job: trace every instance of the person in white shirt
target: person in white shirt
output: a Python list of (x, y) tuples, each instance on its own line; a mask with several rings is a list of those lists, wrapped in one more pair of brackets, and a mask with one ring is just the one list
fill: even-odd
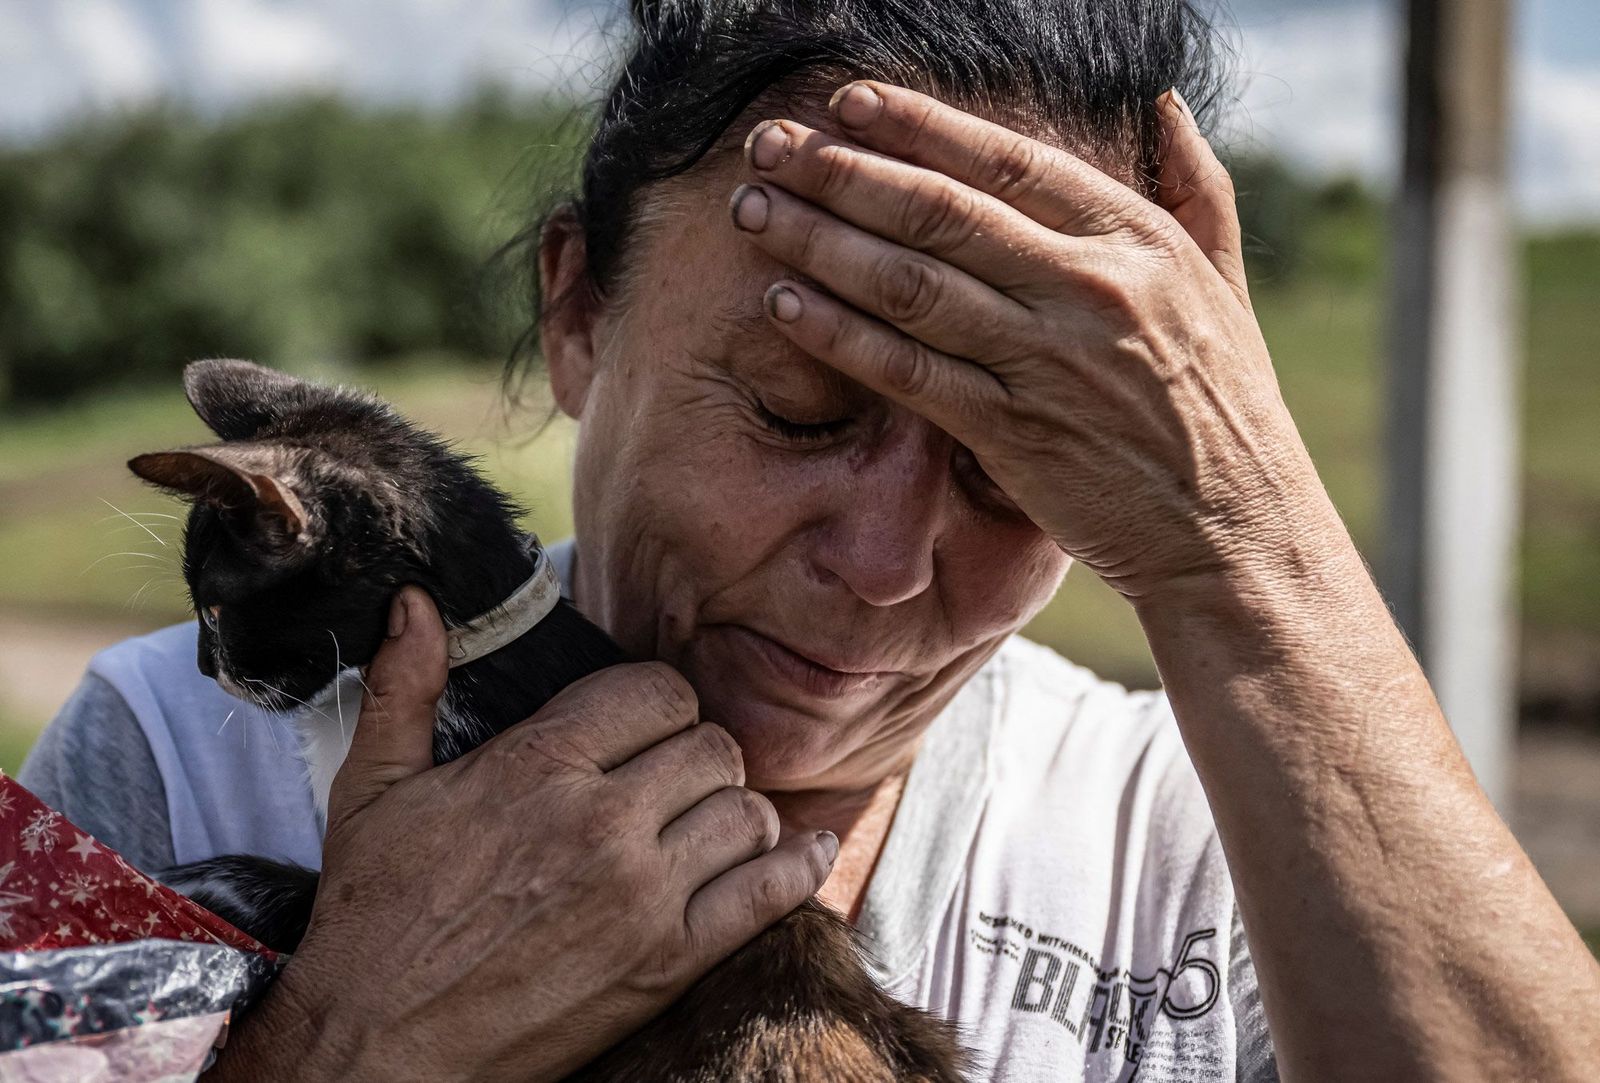
[[(558, 1078), (651, 1016), (721, 956), (816, 889), (858, 924), (887, 987), (960, 1023), (987, 1079), (1589, 1078), (1600, 1046), (1600, 971), (1473, 779), (1425, 681), (1323, 489), (1281, 399), (1246, 289), (1232, 188), (1184, 97), (1209, 105), (1219, 92), (1208, 28), (1182, 0), (925, 5), (896, 0), (639, 0), (636, 43), (607, 101), (575, 195), (525, 238), (543, 301), (538, 337), (558, 405), (579, 422), (568, 586), (576, 603), (645, 663), (599, 674), (464, 759), (432, 769), (427, 738), (445, 667), (442, 625), (420, 590), (402, 590), (328, 808), (318, 909), (305, 942), (259, 1010), (241, 1021), (215, 1071), (229, 1078)], [(1077, 560), (1133, 604), (1164, 679), (1164, 694), (1129, 694), (1016, 637)], [(168, 791), (203, 739), (161, 703), (179, 635), (103, 660), (99, 678), (131, 707)], [(180, 819), (217, 806), (187, 772)], [(302, 840), (320, 833), (311, 799), (285, 814)], [(675, 762), (670, 796), (660, 775), (628, 767)]]

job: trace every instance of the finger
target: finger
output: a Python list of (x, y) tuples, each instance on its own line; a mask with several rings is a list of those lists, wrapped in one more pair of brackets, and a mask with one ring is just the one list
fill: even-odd
[(433, 767), (432, 744), (437, 704), (449, 676), (445, 629), (432, 600), (420, 587), (404, 586), (391, 601), (388, 635), (367, 669), (363, 699), (348, 754), (332, 782), (329, 797), (329, 828), (365, 807), (397, 781)]
[(764, 855), (730, 870), (699, 889), (690, 897), (685, 913), (686, 931), (694, 952), (703, 967), (721, 960), (816, 893), (826, 881), (838, 852), (838, 841), (829, 831), (797, 835), (785, 839)]
[(847, 222), (958, 267), (1003, 292), (1038, 277), (1028, 256), (1063, 238), (1008, 205), (946, 175), (859, 147), (789, 120), (769, 120), (754, 127), (746, 141), (745, 153), (755, 175), (827, 210)]
[(1032, 316), (1024, 306), (948, 263), (863, 230), (780, 188), (745, 184), (733, 193), (731, 204), (734, 222), (744, 235), (776, 260), (818, 282), (840, 298), (891, 323), (935, 348), (960, 355), (993, 349), (1005, 329), (1025, 323)]
[(636, 795), (636, 800), (661, 811), (660, 824), (669, 823), (711, 794), (729, 786), (740, 786), (745, 781), (742, 754), (734, 738), (722, 726), (702, 721), (659, 742), (610, 772), (612, 781)]
[(921, 93), (870, 79), (841, 86), (829, 103), (830, 111), (851, 138), (870, 148), (948, 176), (1008, 204), (1050, 230), (1088, 236), (1112, 232), (1130, 215), (1141, 213), (1143, 200), (1132, 190), (1071, 153), (953, 107)]
[(934, 349), (927, 344), (816, 289), (786, 279), (769, 288), (763, 304), (771, 322), (803, 351), (864, 385), (920, 414), (971, 449), (982, 450), (990, 423), (1007, 392), (1001, 378), (991, 369)]
[(493, 742), (503, 748), (530, 746), (537, 754), (585, 772), (608, 772), (663, 740), (694, 725), (698, 719), (698, 703), (694, 691), (679, 673), (663, 662), (616, 665), (589, 675), (566, 688), (529, 719), (509, 729)]
[(713, 793), (668, 824), (660, 834), (662, 849), (672, 858), (675, 867), (683, 870), (690, 883), (698, 888), (739, 865), (771, 850), (780, 839), (780, 822), (774, 807), (764, 796), (740, 786), (728, 786)]
[(1175, 87), (1157, 101), (1163, 151), (1159, 167), (1156, 203), (1169, 212), (1207, 257), (1247, 308), (1250, 304), (1242, 254), (1242, 240), (1233, 181), (1199, 128), (1194, 114)]

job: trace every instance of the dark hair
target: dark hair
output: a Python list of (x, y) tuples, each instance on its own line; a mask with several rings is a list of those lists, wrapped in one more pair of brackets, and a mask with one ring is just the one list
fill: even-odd
[[(632, 37), (626, 59), (610, 87), (582, 162), (579, 192), (564, 199), (584, 237), (591, 294), (603, 298), (618, 281), (644, 193), (652, 184), (689, 172), (729, 135), (729, 126), (754, 105), (775, 107), (858, 78), (872, 78), (920, 89), (957, 105), (1038, 126), (1128, 164), (1149, 193), (1158, 152), (1155, 100), (1170, 87), (1177, 86), (1205, 127), (1216, 110), (1225, 82), (1218, 36), (1195, 0), (632, 0)], [(533, 304), (534, 323), (514, 349), (506, 373), (513, 388), (533, 355), (540, 302), (538, 252), (541, 220), (508, 245)]]

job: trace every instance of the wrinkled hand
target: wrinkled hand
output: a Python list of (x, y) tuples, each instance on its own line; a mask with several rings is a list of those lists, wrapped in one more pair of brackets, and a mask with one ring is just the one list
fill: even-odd
[(430, 736), (447, 669), (444, 628), (427, 594), (408, 586), (395, 598), (390, 633), (368, 671), (369, 688), (348, 758), (332, 786), (321, 885), (307, 937), (261, 1008), (273, 1007), (270, 1032), (241, 1030), (223, 1062), (233, 1078), (364, 1079), (555, 1079), (586, 1062), (665, 1008), (702, 973), (819, 890), (838, 846), (829, 832), (779, 839), (778, 817), (766, 799), (744, 788), (740, 750), (722, 727), (697, 721), (696, 699), (684, 679), (659, 662), (613, 667), (571, 686), (532, 717), (451, 764), (433, 767)]
[(842, 87), (829, 106), (846, 140), (786, 119), (758, 124), (745, 146), (757, 182), (733, 193), (733, 219), (755, 245), (824, 288), (786, 279), (769, 288), (765, 306), (774, 325), (807, 353), (930, 420), (970, 449), (996, 486), (1064, 549), (1135, 600), (1183, 577), (1211, 574), (1248, 555), (1278, 553), (1300, 504), (1322, 490), (1283, 403), (1246, 289), (1232, 184), (1179, 96), (1170, 92), (1158, 102), (1164, 148), (1155, 203), (1072, 154), (907, 90), (873, 81)]

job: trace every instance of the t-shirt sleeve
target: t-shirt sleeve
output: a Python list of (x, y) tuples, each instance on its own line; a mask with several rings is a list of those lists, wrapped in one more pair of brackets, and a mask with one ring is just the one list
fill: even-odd
[(1237, 1030), (1237, 1079), (1242, 1083), (1279, 1083), (1279, 1075), (1256, 974), (1239, 913), (1235, 906), (1230, 941), (1229, 991)]
[(103, 678), (89, 672), (39, 738), (19, 772), (19, 781), (46, 803), (141, 870), (153, 873), (175, 864), (165, 787), (148, 741), (132, 709), (114, 687)]

